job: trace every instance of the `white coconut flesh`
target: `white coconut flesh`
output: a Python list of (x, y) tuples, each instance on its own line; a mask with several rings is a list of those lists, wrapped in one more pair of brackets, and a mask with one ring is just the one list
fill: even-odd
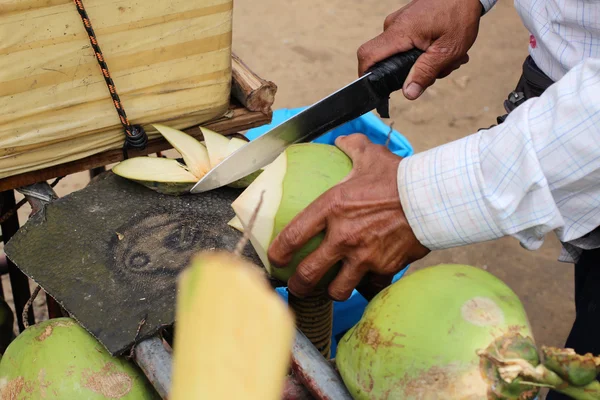
[(231, 154), (239, 149), (248, 143), (248, 142), (238, 138), (232, 138), (229, 142), (227, 151), (228, 155)]
[(230, 154), (229, 147), (230, 143), (230, 139), (222, 135), (210, 130), (205, 128), (201, 128), (208, 153), (211, 168), (213, 168), (226, 158)]
[(287, 161), (287, 155), (285, 151), (269, 165), (264, 170), (244, 192), (232, 203), (232, 207), (242, 227), (242, 231), (246, 229), (259, 203), (262, 193), (263, 201), (259, 209), (253, 226), (250, 232), (250, 241), (258, 256), (269, 273), (271, 273), (271, 267), (266, 252), (274, 232), (275, 224), (275, 218), (281, 202), (283, 194), (283, 181), (286, 175)]
[(237, 230), (243, 233), (244, 232), (242, 223), (241, 222), (237, 216), (234, 216), (228, 223), (228, 225)]
[(186, 167), (175, 160), (159, 157), (136, 157), (121, 162), (113, 167), (112, 171), (116, 174), (130, 180), (159, 182), (164, 183), (194, 183), (198, 180), (196, 176), (189, 171)]
[[(155, 124), (154, 126), (165, 138), (182, 156), (186, 165), (193, 174), (198, 178), (204, 176), (211, 168), (211, 164), (209, 158), (209, 154), (206, 147), (194, 138), (184, 132), (159, 124)], [(226, 140), (227, 140), (223, 135), (218, 135)]]

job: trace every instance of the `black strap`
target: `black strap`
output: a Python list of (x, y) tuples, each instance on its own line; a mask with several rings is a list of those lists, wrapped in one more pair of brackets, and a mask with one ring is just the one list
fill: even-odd
[(532, 58), (528, 56), (523, 64), (523, 71), (520, 79), (514, 91), (510, 93), (507, 99), (504, 103), (504, 107), (507, 112), (508, 113), (497, 118), (498, 124), (503, 123), (509, 113), (527, 100), (534, 97), (538, 97), (549, 87), (555, 82), (542, 71), (541, 71)]

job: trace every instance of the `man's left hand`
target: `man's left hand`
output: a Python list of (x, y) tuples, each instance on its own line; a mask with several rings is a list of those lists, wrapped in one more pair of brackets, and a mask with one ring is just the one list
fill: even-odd
[(325, 231), (325, 238), (318, 248), (304, 259), (288, 282), (288, 290), (297, 297), (303, 297), (310, 293), (328, 270), (340, 261), (344, 262), (341, 270), (328, 288), (329, 297), (337, 301), (347, 300), (366, 275), (373, 287), (369, 290), (378, 292), (390, 283), (393, 276), (407, 265), (427, 255), (430, 251), (419, 243), (407, 221), (400, 202), (397, 186), (397, 169), (402, 158), (389, 151), (385, 146), (373, 144), (361, 133), (336, 139), (336, 145), (352, 159), (353, 169), (344, 180), (323, 194), (300, 213), (280, 232), (269, 248), (268, 255), (275, 268), (289, 263), (294, 252), (298, 250), (309, 240), (320, 232)]

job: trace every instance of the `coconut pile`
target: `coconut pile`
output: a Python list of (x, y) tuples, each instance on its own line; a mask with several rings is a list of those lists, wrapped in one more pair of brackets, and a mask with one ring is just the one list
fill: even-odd
[[(369, 302), (361, 319), (339, 341), (335, 364), (344, 383), (355, 400), (396, 399), (416, 400), (535, 399), (542, 387), (550, 387), (574, 399), (600, 400), (600, 358), (590, 354), (580, 355), (571, 350), (537, 346), (522, 301), (506, 284), (485, 270), (468, 265), (443, 264), (416, 271), (384, 289)], [(182, 273), (177, 309), (178, 323), (174, 346), (174, 399), (197, 398), (216, 400), (235, 398), (247, 400), (279, 400), (289, 365), (289, 355), (293, 336), (293, 321), (278, 298), (254, 272), (263, 270), (239, 256), (239, 247), (249, 240), (265, 267), (267, 274), (286, 283), (302, 260), (319, 246), (326, 232), (316, 235), (282, 268), (272, 268), (266, 253), (275, 236), (301, 211), (322, 194), (343, 180), (352, 170), (352, 160), (334, 145), (306, 143), (291, 145), (269, 165), (231, 185), (244, 190), (231, 205), (235, 216), (224, 229), (238, 229), (245, 234), (235, 252), (202, 252), (193, 260), (194, 268)], [(0, 363), (0, 394), (2, 399), (159, 399), (142, 373), (131, 362), (110, 356), (100, 344), (70, 318), (45, 321), (27, 329), (10, 344)], [(115, 174), (155, 191), (170, 195), (187, 195), (194, 184), (229, 155), (243, 147), (247, 140), (227, 137), (202, 127), (203, 143), (181, 131), (162, 125), (153, 125), (181, 155), (183, 160), (140, 156), (121, 162), (112, 169)], [(319, 287), (326, 287), (340, 270), (337, 264), (322, 279)], [(231, 287), (219, 288), (219, 282), (232, 282)]]

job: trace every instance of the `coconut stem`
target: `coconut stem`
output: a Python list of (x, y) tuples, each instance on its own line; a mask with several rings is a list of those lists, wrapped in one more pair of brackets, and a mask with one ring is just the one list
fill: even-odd
[(23, 309), (22, 316), (22, 318), (23, 324), (26, 330), (29, 326), (28, 320), (28, 316), (29, 310), (33, 302), (39, 293), (42, 287), (38, 285), (33, 292)]
[(263, 190), (261, 193), (259, 201), (248, 224), (248, 226), (244, 228), (244, 232), (242, 237), (237, 244), (233, 253), (236, 256), (240, 257), (244, 248), (247, 244), (250, 238), (250, 233), (253, 228), (259, 211), (262, 204), (265, 191)]
[(596, 400), (600, 399), (600, 382), (595, 380), (584, 386), (576, 386), (563, 379), (553, 371), (549, 369), (543, 364), (537, 365), (535, 367), (525, 360), (517, 358), (509, 358), (503, 359), (494, 356), (487, 351), (479, 351), (478, 356), (486, 358), (496, 365), (498, 372), (503, 380), (509, 384), (520, 377), (524, 380), (520, 384), (535, 386), (543, 386), (551, 388), (576, 400)]

